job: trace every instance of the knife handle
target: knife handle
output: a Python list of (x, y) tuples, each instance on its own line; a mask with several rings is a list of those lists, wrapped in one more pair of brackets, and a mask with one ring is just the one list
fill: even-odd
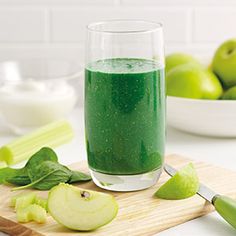
[(217, 212), (230, 224), (236, 229), (236, 201), (231, 198), (221, 195), (216, 195), (213, 200), (213, 205), (214, 205)]

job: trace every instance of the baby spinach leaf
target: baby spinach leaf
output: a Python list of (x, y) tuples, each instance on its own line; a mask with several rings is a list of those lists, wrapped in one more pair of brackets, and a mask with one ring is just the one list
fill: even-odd
[(17, 171), (17, 170), (12, 168), (6, 167), (1, 169), (0, 170), (0, 184), (5, 183), (7, 178), (10, 178), (16, 175)]
[(28, 169), (28, 173), (31, 180), (31, 183), (27, 185), (15, 188), (13, 188), (13, 190), (17, 190), (29, 188), (30, 187), (41, 190), (48, 190), (57, 185), (60, 183), (64, 183), (68, 181), (70, 178), (72, 173), (71, 172), (68, 168), (52, 161), (45, 161), (38, 166), (37, 171), (34, 170), (37, 170), (33, 168)]
[(17, 185), (25, 185), (30, 183), (31, 182), (27, 172), (27, 168), (15, 169), (9, 167), (5, 167), (7, 168), (0, 169), (0, 184), (3, 183), (9, 183)]
[(28, 175), (28, 169), (31, 168), (35, 168), (39, 166), (42, 162), (49, 160), (54, 162), (58, 162), (58, 159), (56, 153), (51, 149), (52, 148), (44, 147), (34, 154), (29, 160), (26, 164), (24, 168), (18, 169), (9, 168), (9, 167), (4, 168), (0, 169), (0, 184), (6, 182), (17, 185), (27, 185), (32, 182), (31, 181)]
[(30, 187), (41, 190), (48, 190), (60, 183), (73, 183), (81, 181), (88, 181), (92, 178), (88, 175), (78, 171), (73, 171), (66, 167), (58, 163), (58, 159), (56, 154), (51, 148), (45, 147), (34, 154), (29, 160), (23, 168), (19, 169), (14, 169), (8, 167), (0, 169), (0, 184), (6, 182), (17, 185), (22, 187), (17, 187), (12, 190), (17, 190), (21, 189), (30, 188)]
[(42, 148), (32, 156), (31, 157), (28, 161), (25, 166), (26, 168), (37, 167), (42, 163), (45, 161), (59, 162), (56, 154), (51, 148), (47, 147), (44, 147)]
[(73, 183), (81, 181), (87, 181), (91, 180), (91, 176), (78, 171), (72, 171), (71, 169), (72, 174), (68, 182), (69, 183)]
[(31, 181), (28, 175), (27, 167), (26, 169), (25, 167), (21, 169), (13, 169), (15, 170), (15, 174), (11, 176), (7, 176), (6, 178), (6, 182), (16, 185), (20, 185), (20, 186), (29, 184), (30, 182), (31, 184)]

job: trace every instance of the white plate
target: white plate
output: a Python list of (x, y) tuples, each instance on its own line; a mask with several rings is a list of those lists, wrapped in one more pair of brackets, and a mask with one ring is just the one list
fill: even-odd
[(230, 100), (208, 100), (192, 99), (175, 97), (167, 96), (167, 123), (171, 126), (184, 131), (191, 133), (202, 135), (220, 137), (236, 137), (236, 101)]

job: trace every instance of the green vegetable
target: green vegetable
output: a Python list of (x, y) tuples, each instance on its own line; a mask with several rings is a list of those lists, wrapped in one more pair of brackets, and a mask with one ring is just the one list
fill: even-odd
[(24, 208), (17, 209), (17, 221), (19, 222), (26, 223), (32, 221), (34, 221), (38, 223), (45, 223), (47, 219), (47, 215), (46, 210), (42, 207), (36, 204), (32, 204)]
[(34, 203), (42, 207), (47, 211), (47, 199), (41, 198), (43, 197), (36, 196)]
[(7, 167), (5, 168), (0, 169), (0, 184), (1, 184), (6, 182), (6, 178), (10, 178), (16, 175), (17, 170), (16, 169), (12, 169), (12, 168)]
[(82, 173), (78, 171), (72, 171), (72, 174), (68, 182), (69, 183), (74, 183), (80, 181), (87, 181), (91, 180), (91, 177), (89, 175)]
[(31, 157), (23, 168), (19, 169), (15, 169), (7, 167), (2, 169), (0, 169), (0, 183), (8, 182), (9, 183), (16, 185), (27, 185), (31, 183), (32, 182), (28, 174), (28, 170), (32, 168), (40, 166), (41, 163), (48, 160), (56, 162), (58, 162), (58, 159), (56, 154), (52, 149), (45, 147), (36, 152), (32, 157)]
[(26, 164), (25, 167), (30, 168), (37, 168), (42, 162), (47, 161), (58, 162), (58, 158), (56, 154), (52, 149), (47, 147), (43, 147), (30, 158)]
[[(25, 167), (21, 169), (14, 169), (8, 168), (10, 169), (16, 172), (12, 172), (15, 173), (10, 177), (9, 175), (6, 179), (7, 182), (15, 185), (26, 185), (30, 183), (31, 183), (31, 181), (28, 175), (28, 172), (26, 167)], [(1, 169), (0, 172), (1, 174)]]
[(8, 167), (6, 168), (0, 169), (0, 183), (4, 183), (7, 182), (16, 185), (21, 186), (12, 189), (17, 190), (29, 188), (31, 187), (36, 189), (43, 190), (48, 190), (60, 183), (72, 183), (82, 181), (86, 181), (91, 180), (90, 176), (85, 174), (78, 171), (73, 171), (69, 169), (69, 168), (58, 163), (58, 159), (56, 153), (50, 148), (44, 147), (32, 156), (23, 168), (19, 169), (13, 169)]
[(25, 208), (30, 205), (32, 204), (36, 204), (42, 207), (46, 210), (47, 210), (47, 199), (45, 199), (39, 196), (37, 196), (35, 192), (31, 192), (29, 193), (25, 193), (16, 195), (11, 198), (10, 202), (10, 206), (15, 208), (16, 210), (20, 208)]
[(57, 185), (60, 183), (67, 183), (70, 178), (72, 173), (71, 172), (67, 167), (63, 166), (58, 163), (55, 163), (51, 161), (46, 161), (37, 167), (31, 168), (28, 171), (29, 176), (32, 182), (30, 184), (23, 186), (15, 188), (12, 189), (14, 190), (18, 190), (25, 189), (30, 187), (34, 187), (35, 189), (44, 190), (48, 190)]
[(22, 208), (24, 208), (34, 203), (36, 196), (36, 194), (34, 193), (28, 193), (26, 194), (22, 194), (14, 196), (11, 199), (10, 206), (15, 207), (16, 210)]
[(73, 138), (73, 131), (71, 125), (66, 121), (57, 121), (40, 128), (33, 132), (15, 140), (7, 144), (0, 148), (0, 163), (5, 162), (9, 165), (11, 164), (15, 164), (29, 158), (33, 154), (42, 147), (46, 145), (50, 147), (56, 147), (69, 141)]

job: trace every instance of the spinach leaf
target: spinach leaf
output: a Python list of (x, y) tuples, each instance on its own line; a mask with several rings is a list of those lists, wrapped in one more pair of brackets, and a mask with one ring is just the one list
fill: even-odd
[(31, 183), (32, 182), (28, 173), (28, 170), (38, 168), (44, 161), (48, 161), (49, 160), (54, 162), (58, 162), (58, 159), (56, 154), (52, 149), (47, 147), (43, 147), (30, 158), (26, 164), (25, 167), (17, 171), (16, 175), (9, 179), (7, 179), (8, 182), (17, 185), (27, 185)]
[(47, 147), (44, 147), (37, 152), (29, 159), (24, 168), (19, 169), (15, 169), (7, 167), (2, 169), (0, 169), (0, 184), (6, 182), (17, 185), (27, 185), (31, 183), (31, 181), (28, 175), (28, 169), (31, 168), (35, 168), (39, 166), (42, 162), (49, 160), (54, 162), (58, 162), (58, 159), (56, 153), (51, 149)]
[(88, 181), (92, 179), (89, 175), (82, 173), (78, 171), (73, 171), (66, 167), (58, 163), (58, 159), (56, 154), (51, 148), (45, 147), (34, 154), (29, 160), (23, 168), (19, 169), (15, 169), (7, 167), (7, 168), (0, 169), (0, 184), (6, 182), (17, 185), (19, 185), (22, 187), (17, 187), (12, 190), (26, 189), (30, 187), (41, 190), (48, 190), (60, 183), (73, 183), (81, 181)]
[(81, 181), (89, 181), (91, 180), (91, 176), (78, 171), (72, 171), (71, 169), (72, 174), (68, 182), (69, 183), (73, 183)]
[(57, 164), (58, 160), (56, 153), (50, 148), (48, 147), (44, 147), (42, 148), (32, 156), (31, 157), (28, 161), (25, 166), (27, 168), (32, 168), (37, 167), (42, 163), (45, 161), (49, 161), (56, 162)]
[(21, 169), (11, 169), (15, 171), (14, 175), (6, 177), (6, 182), (16, 185), (20, 185), (20, 186), (29, 184), (30, 182), (31, 184), (31, 181), (28, 175), (27, 167), (26, 169), (25, 167)]
[(15, 188), (12, 190), (16, 190), (25, 189), (31, 187), (41, 190), (48, 190), (57, 185), (60, 183), (64, 183), (68, 181), (70, 178), (72, 174), (70, 170), (66, 167), (52, 161), (45, 161), (38, 166), (38, 168), (33, 168), (28, 169), (28, 174), (31, 180), (31, 183), (27, 185)]
[(10, 167), (6, 167), (1, 169), (0, 170), (0, 184), (5, 183), (7, 178), (10, 178), (16, 175), (17, 171), (16, 169), (8, 168)]
[(30, 183), (31, 181), (29, 177), (26, 169), (25, 168), (19, 169), (15, 169), (7, 167), (8, 168), (0, 169), (0, 184), (5, 183), (9, 183), (17, 185), (25, 185)]

